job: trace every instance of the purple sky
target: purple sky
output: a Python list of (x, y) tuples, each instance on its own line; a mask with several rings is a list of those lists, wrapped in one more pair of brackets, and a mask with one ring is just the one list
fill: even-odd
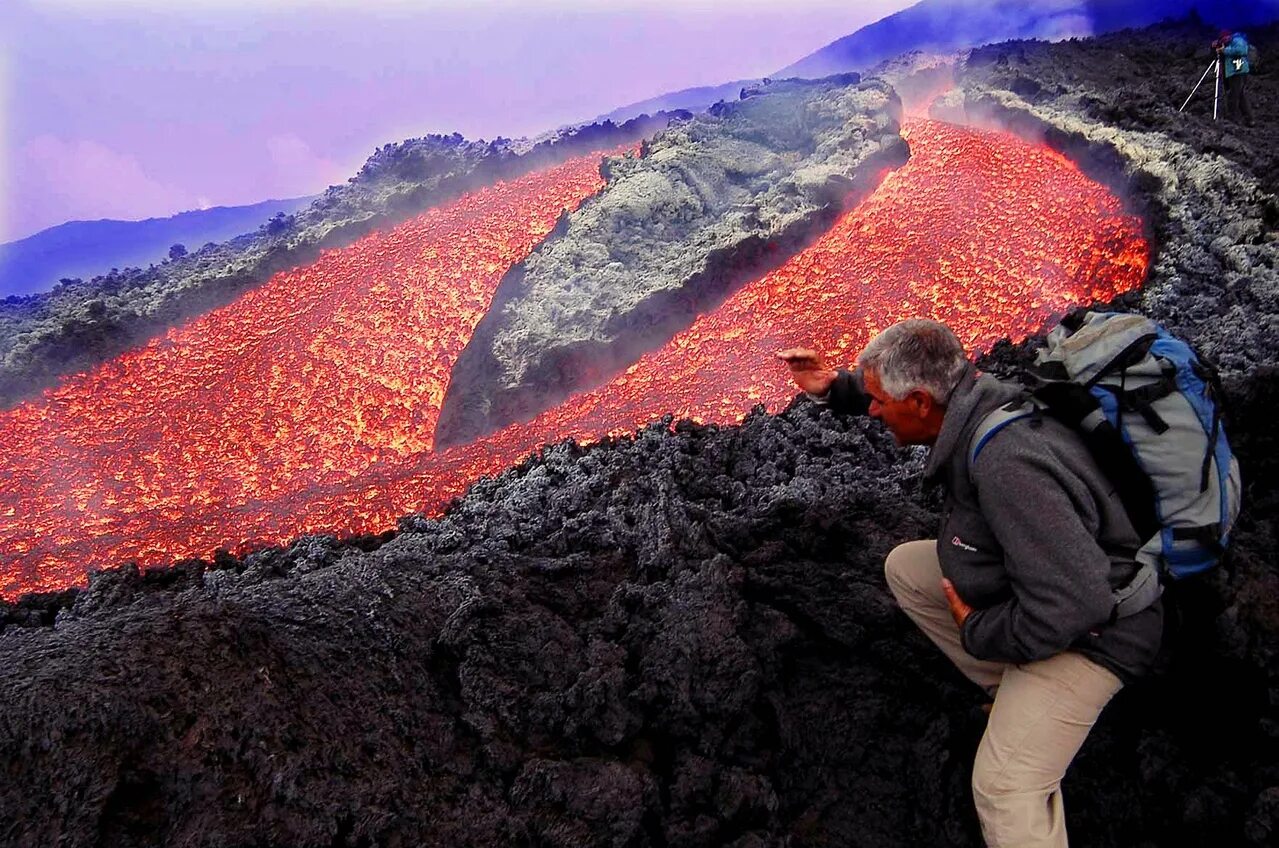
[(234, 205), (315, 193), (352, 175), (377, 145), (434, 132), (459, 132), (470, 138), (531, 135), (672, 90), (768, 74), (914, 0), (495, 0), (0, 0), (0, 243), (70, 220), (161, 216), (211, 205)]

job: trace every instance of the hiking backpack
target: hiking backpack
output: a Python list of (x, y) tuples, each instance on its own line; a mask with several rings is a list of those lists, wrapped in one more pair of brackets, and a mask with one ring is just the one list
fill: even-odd
[(1135, 551), (1107, 551), (1131, 557), (1142, 566), (1134, 580), (1116, 592), (1115, 618), (1139, 612), (1159, 597), (1163, 583), (1205, 571), (1219, 562), (1240, 507), (1241, 477), (1221, 424), (1220, 385), (1214, 368), (1184, 343), (1144, 316), (1120, 313), (1075, 312), (1050, 333), (1033, 369), (1018, 375), (1027, 388), (1022, 397), (990, 413), (979, 424), (970, 443), (970, 466), (989, 439), (1014, 420), (1047, 414), (1076, 430), (1116, 489), (1135, 528), (1145, 543)]

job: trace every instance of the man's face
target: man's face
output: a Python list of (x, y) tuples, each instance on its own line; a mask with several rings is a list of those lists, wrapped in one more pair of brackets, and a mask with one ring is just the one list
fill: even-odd
[(916, 389), (899, 400), (893, 398), (884, 390), (878, 374), (873, 370), (866, 370), (863, 376), (864, 389), (870, 398), (869, 414), (882, 422), (892, 434), (899, 445), (933, 445), (940, 431), (942, 411), (928, 392)]

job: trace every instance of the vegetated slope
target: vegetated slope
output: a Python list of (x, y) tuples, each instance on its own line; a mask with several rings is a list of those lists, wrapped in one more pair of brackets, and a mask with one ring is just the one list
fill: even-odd
[(273, 218), (257, 230), (220, 245), (207, 245), (181, 259), (145, 269), (123, 269), (88, 281), (56, 286), (52, 292), (0, 301), (0, 409), (35, 395), (64, 376), (87, 370), (231, 300), (279, 273), (314, 261), (324, 249), (346, 246), (373, 231), (395, 225), (435, 205), (503, 179), (511, 179), (586, 152), (634, 142), (665, 127), (675, 115), (643, 116), (620, 126), (607, 122), (558, 134), (532, 146), (522, 140), (467, 141), (459, 135), (428, 137), (382, 146), (347, 184), (332, 187), (305, 209), (293, 215)]
[(105, 220), (68, 222), (0, 246), (0, 297), (48, 292), (59, 280), (98, 276), (110, 268), (138, 267), (167, 261), (173, 245), (181, 244), (186, 251), (210, 243), (222, 242), (256, 229), (275, 215), (289, 215), (310, 204), (315, 198), (299, 198), (286, 200), (271, 200), (247, 206), (221, 207), (183, 212), (169, 217), (135, 221)]
[(886, 85), (857, 85), (856, 75), (816, 83), (782, 82), (743, 92), (743, 100), (721, 105), (661, 134), (644, 147), (644, 156), (610, 165), (604, 190), (567, 219), (562, 228), (508, 276), (459, 362), (440, 420), (440, 444), (460, 444), (513, 421), (524, 420), (581, 389), (595, 387), (690, 323), (697, 313), (714, 307), (731, 290), (779, 263), (828, 227), (847, 199), (861, 198), (883, 170), (900, 165), (909, 154), (898, 135), (899, 103)]

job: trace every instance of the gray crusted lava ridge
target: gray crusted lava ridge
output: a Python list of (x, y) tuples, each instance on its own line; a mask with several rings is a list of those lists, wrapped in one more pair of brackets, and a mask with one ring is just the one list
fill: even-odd
[(883, 83), (859, 84), (856, 74), (815, 82), (781, 81), (741, 91), (741, 98), (669, 129), (644, 145), (639, 157), (613, 158), (605, 165), (606, 188), (562, 220), (555, 233), (504, 279), (487, 314), (455, 366), (437, 431), (437, 444), (459, 444), (514, 420), (526, 419), (577, 391), (599, 384), (719, 302), (736, 287), (781, 262), (829, 225), (837, 213), (872, 189), (884, 169), (904, 163), (909, 151), (898, 133), (899, 100)]
[[(96, 574), (86, 590), (0, 605), (0, 843), (7, 845), (614, 846), (621, 848), (980, 845), (968, 790), (968, 768), (983, 725), (979, 696), (896, 610), (881, 576), (882, 557), (893, 545), (934, 531), (936, 502), (919, 488), (920, 456), (896, 450), (873, 422), (838, 419), (802, 399), (781, 415), (752, 414), (737, 428), (661, 424), (584, 449), (563, 443), (472, 489), (439, 520), (405, 519), (394, 540), (306, 538), (285, 549), (146, 573), (125, 569)], [(1273, 845), (1279, 831), (1279, 389), (1272, 173), (1261, 173), (1275, 136), (1210, 122), (1199, 109), (1180, 120), (1114, 90), (1184, 95), (1177, 49), (1195, 66), (1204, 33), (1128, 32), (1098, 43), (1012, 44), (978, 52), (958, 74), (960, 88), (948, 105), (1056, 144), (1146, 212), (1154, 253), (1149, 288), (1123, 305), (1152, 311), (1224, 363), (1230, 439), (1241, 461), (1247, 495), (1227, 566), (1172, 593), (1179, 620), (1162, 674), (1124, 690), (1106, 711), (1065, 779), (1072, 843), (1103, 848)], [(1276, 80), (1260, 76), (1253, 91), (1260, 112), (1276, 113)], [(1025, 353), (1001, 343), (991, 358), (1004, 363)]]

